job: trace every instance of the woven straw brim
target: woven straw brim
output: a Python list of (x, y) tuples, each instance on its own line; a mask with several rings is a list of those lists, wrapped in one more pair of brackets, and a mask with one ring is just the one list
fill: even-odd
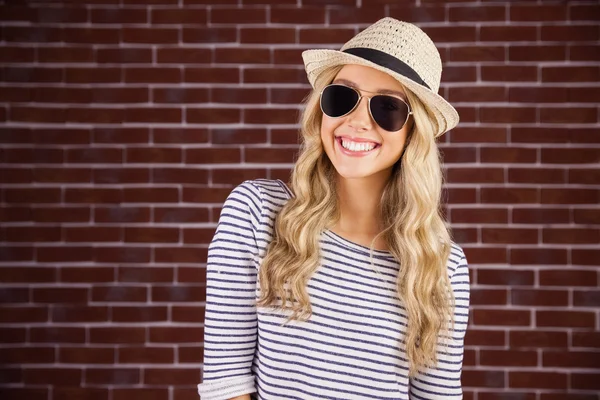
[(438, 94), (402, 75), (372, 62), (356, 56), (336, 50), (322, 49), (316, 49), (312, 50), (306, 50), (302, 54), (309, 82), (313, 88), (318, 75), (323, 71), (333, 66), (349, 64), (358, 64), (374, 68), (390, 75), (396, 79), (417, 96), (436, 118), (438, 130), (434, 137), (439, 137), (457, 125), (459, 121), (459, 116), (454, 107)]

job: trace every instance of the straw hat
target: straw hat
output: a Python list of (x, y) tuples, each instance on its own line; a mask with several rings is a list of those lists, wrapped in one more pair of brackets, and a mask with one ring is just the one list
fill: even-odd
[(305, 50), (302, 55), (310, 84), (314, 88), (316, 79), (323, 70), (333, 66), (345, 64), (357, 64), (371, 67), (391, 75), (413, 92), (434, 114), (439, 127), (436, 138), (458, 125), (459, 116), (454, 107), (438, 94), (442, 69), (441, 59), (438, 51), (432, 40), (419, 28), (415, 25), (388, 17), (385, 17), (371, 25), (346, 42), (340, 50), (320, 49)]

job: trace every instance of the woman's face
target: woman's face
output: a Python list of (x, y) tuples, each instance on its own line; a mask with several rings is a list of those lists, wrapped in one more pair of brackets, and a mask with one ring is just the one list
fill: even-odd
[[(321, 126), (321, 137), (325, 151), (340, 176), (348, 179), (369, 177), (374, 175), (386, 179), (391, 175), (392, 167), (399, 159), (403, 151), (407, 136), (413, 124), (413, 120), (410, 116), (408, 121), (399, 131), (391, 132), (384, 130), (372, 119), (368, 109), (368, 98), (362, 98), (356, 108), (350, 113), (342, 117), (334, 118), (323, 115)], [(364, 96), (370, 97), (383, 90), (399, 92), (398, 96), (407, 101), (406, 96), (399, 82), (387, 74), (373, 68), (352, 64), (348, 64), (341, 69), (332, 82), (354, 87)], [(367, 140), (379, 144), (374, 149), (361, 156), (354, 153), (345, 152), (339, 137), (343, 137), (350, 142), (352, 138)]]

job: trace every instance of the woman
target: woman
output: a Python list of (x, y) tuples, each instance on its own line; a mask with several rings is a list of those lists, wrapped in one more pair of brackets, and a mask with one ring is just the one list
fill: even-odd
[(437, 94), (441, 73), (441, 60), (433, 42), (417, 26), (385, 17), (355, 36), (339, 50), (307, 50), (302, 55), (313, 90), (307, 98), (301, 121), (302, 147), (292, 174), (291, 189), (281, 180), (258, 179), (246, 181), (234, 188), (224, 203), (217, 229), (208, 254), (203, 383), (197, 387), (202, 400), (239, 399), (427, 399), (462, 399), (461, 376), (464, 337), (468, 320), (469, 280), (467, 261), (461, 248), (453, 242), (440, 213), (441, 169), (435, 139), (458, 123), (458, 115), (452, 106)]

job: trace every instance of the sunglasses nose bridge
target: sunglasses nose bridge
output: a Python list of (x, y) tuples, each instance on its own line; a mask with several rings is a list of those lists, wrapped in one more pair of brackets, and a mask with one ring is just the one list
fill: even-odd
[(351, 124), (353, 120), (361, 120), (361, 115), (356, 113), (361, 106), (361, 102), (363, 99), (367, 99), (366, 105), (368, 118), (366, 118), (366, 123), (360, 124), (368, 126), (375, 122), (374, 121), (371, 111), (370, 107), (370, 103), (371, 97), (369, 96), (363, 96), (360, 92), (356, 91), (358, 95), (358, 100), (353, 108), (348, 114)]

